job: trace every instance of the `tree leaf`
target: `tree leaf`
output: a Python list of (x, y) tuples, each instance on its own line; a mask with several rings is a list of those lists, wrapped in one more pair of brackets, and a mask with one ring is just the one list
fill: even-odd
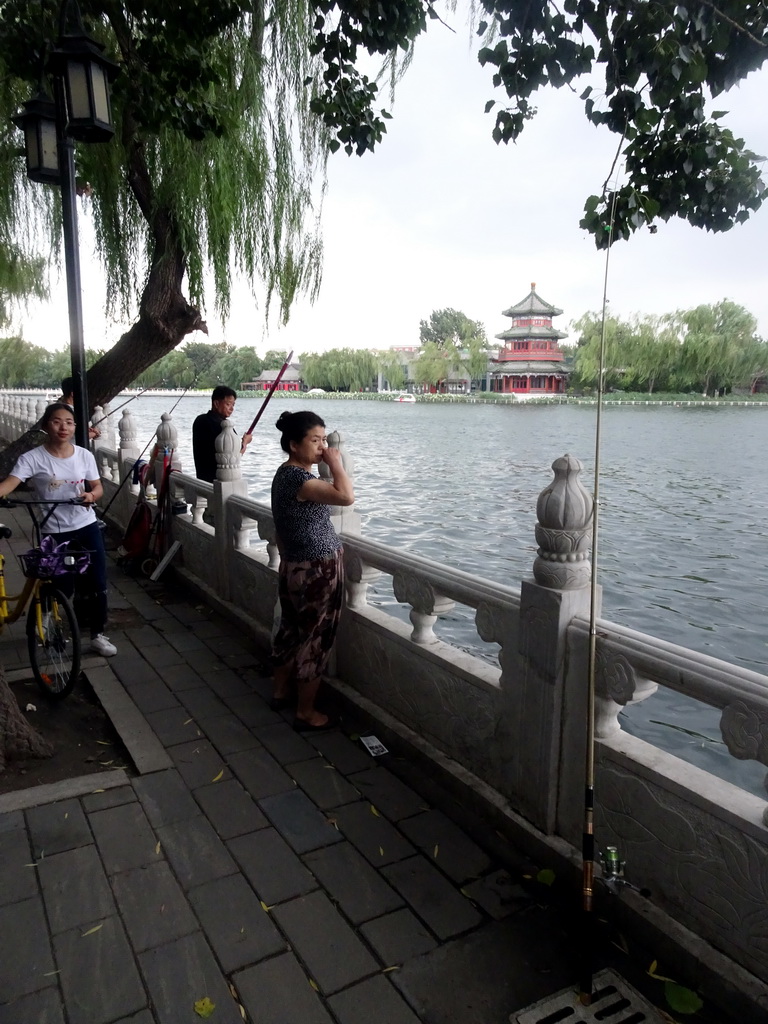
[(556, 877), (555, 873), (552, 869), (546, 868), (539, 871), (536, 876), (536, 880), (542, 884), (550, 886), (554, 883)]
[(211, 1017), (215, 1009), (215, 1005), (207, 996), (196, 1001), (193, 1008), (196, 1014), (202, 1018), (206, 1019)]
[(668, 1005), (677, 1013), (688, 1015), (696, 1013), (704, 1006), (703, 1002), (696, 992), (673, 981), (667, 980), (664, 987), (664, 992)]

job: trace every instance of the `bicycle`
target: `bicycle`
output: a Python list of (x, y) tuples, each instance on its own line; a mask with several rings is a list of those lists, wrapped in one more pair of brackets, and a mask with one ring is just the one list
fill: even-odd
[[(77, 499), (54, 500), (16, 501), (0, 498), (0, 508), (26, 507), (33, 522), (36, 546), (19, 557), (26, 580), (23, 590), (18, 595), (7, 595), (5, 583), (5, 557), (0, 551), (0, 633), (5, 625), (19, 620), (28, 607), (26, 629), (29, 657), (34, 677), (42, 693), (50, 700), (62, 700), (71, 692), (80, 672), (81, 648), (80, 631), (71, 601), (53, 582), (57, 576), (85, 571), (90, 557), (88, 552), (70, 551), (67, 542), (57, 545), (51, 536), (41, 540), (41, 528), (59, 505), (78, 504)], [(10, 527), (0, 524), (0, 539), (8, 539), (13, 535)], [(52, 506), (40, 521), (35, 514), (35, 507)]]

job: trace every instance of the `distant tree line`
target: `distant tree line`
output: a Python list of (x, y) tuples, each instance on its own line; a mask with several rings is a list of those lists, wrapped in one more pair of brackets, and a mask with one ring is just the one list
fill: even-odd
[[(727, 300), (661, 316), (607, 317), (605, 335), (604, 386), (605, 390), (715, 394), (735, 388), (754, 391), (768, 385), (768, 344), (756, 335), (756, 319), (743, 307)], [(393, 349), (382, 352), (339, 347), (323, 353), (302, 353), (298, 358), (304, 387), (344, 392), (376, 389), (380, 381), (391, 390), (401, 390), (407, 382), (426, 387), (438, 386), (452, 375), (479, 381), (485, 376), (492, 351), (482, 324), (451, 308), (435, 311), (419, 324), (420, 348), (415, 356)], [(238, 347), (224, 343), (189, 342), (158, 360), (132, 383), (138, 388), (207, 389), (223, 383), (237, 389), (261, 375), (262, 371), (281, 368), (286, 353), (273, 350), (260, 357), (253, 347)], [(18, 338), (0, 339), (0, 385), (7, 387), (35, 387), (55, 389), (70, 370), (69, 348), (52, 352)], [(562, 345), (571, 369), (570, 390), (582, 391), (597, 387), (602, 321), (600, 314), (587, 313), (574, 326), (579, 338), (573, 346)], [(85, 353), (89, 367), (103, 354), (97, 349)]]
[[(754, 392), (768, 381), (768, 344), (756, 335), (756, 319), (743, 307), (726, 299), (714, 305), (702, 305), (692, 309), (659, 316), (644, 315), (625, 319), (610, 317), (606, 320), (603, 389), (653, 393), (657, 392), (715, 394), (728, 392), (735, 388)], [(573, 358), (573, 370), (570, 380), (570, 390), (594, 389), (598, 383), (602, 320), (598, 314), (588, 313), (574, 324), (580, 335), (575, 347), (563, 346), (563, 350)]]

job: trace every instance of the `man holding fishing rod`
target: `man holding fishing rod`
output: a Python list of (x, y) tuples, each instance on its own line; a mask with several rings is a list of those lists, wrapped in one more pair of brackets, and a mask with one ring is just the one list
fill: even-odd
[[(197, 417), (193, 423), (193, 454), (197, 478), (211, 483), (215, 480), (217, 468), (215, 443), (224, 421), (230, 417), (234, 411), (237, 395), (233, 389), (224, 385), (219, 385), (213, 389), (211, 397), (211, 409)], [(241, 456), (245, 451), (252, 438), (252, 432), (243, 435), (241, 446)]]

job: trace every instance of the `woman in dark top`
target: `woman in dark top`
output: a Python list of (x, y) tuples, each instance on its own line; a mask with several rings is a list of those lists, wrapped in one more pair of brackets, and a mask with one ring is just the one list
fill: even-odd
[[(343, 599), (343, 570), (341, 542), (331, 523), (328, 505), (349, 506), (355, 501), (352, 482), (344, 470), (339, 450), (327, 447), (324, 421), (310, 411), (300, 411), (295, 413), (283, 412), (275, 425), (281, 432), (281, 446), (288, 456), (273, 478), (271, 498), (280, 556), (279, 583), (281, 621), (273, 643), (273, 655), (275, 688), (272, 706), (278, 709), (290, 705), (292, 683), (298, 688), (295, 727), (298, 731), (314, 731), (328, 728), (335, 724), (315, 707), (315, 699), (337, 630)], [(310, 473), (312, 465), (325, 461), (332, 475), (333, 483), (322, 480)]]

